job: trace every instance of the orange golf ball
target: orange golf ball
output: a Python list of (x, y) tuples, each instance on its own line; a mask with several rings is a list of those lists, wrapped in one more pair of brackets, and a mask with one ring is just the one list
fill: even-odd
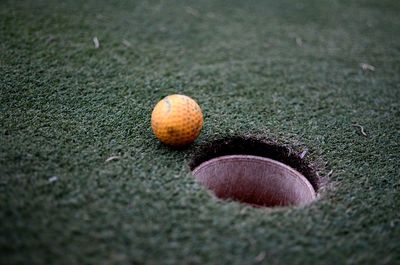
[(151, 123), (153, 132), (158, 139), (165, 144), (172, 146), (184, 146), (193, 142), (199, 135), (203, 125), (203, 116), (200, 106), (191, 98), (184, 95), (174, 94), (166, 97), (157, 103), (153, 110), (151, 117)]

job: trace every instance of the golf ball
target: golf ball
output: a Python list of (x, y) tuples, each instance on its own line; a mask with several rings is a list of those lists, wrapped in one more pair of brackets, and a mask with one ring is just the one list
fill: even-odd
[(158, 139), (165, 144), (172, 146), (184, 146), (193, 142), (199, 135), (203, 125), (203, 116), (200, 106), (191, 98), (184, 95), (174, 94), (166, 97), (157, 103), (153, 110), (151, 117), (151, 123), (153, 132)]

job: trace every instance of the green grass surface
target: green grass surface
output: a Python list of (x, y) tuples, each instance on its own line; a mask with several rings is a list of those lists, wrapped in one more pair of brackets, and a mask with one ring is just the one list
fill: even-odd
[[(394, 264), (400, 262), (400, 182), (399, 178), (400, 84), (400, 5), (397, 0), (323, 1), (211, 1), (2, 1), (0, 7), (0, 264), (313, 264)], [(332, 185), (316, 203), (301, 209), (255, 209), (232, 202), (215, 201), (192, 177), (188, 165), (191, 157), (201, 145), (223, 136), (257, 134), (309, 151), (307, 156), (311, 161), (322, 158), (334, 172), (329, 179)], [(186, 150), (176, 151), (166, 148), (155, 139), (150, 130), (150, 112), (155, 103), (166, 95), (179, 92), (196, 99), (204, 110), (205, 126), (197, 142)], [(375, 71), (362, 71), (360, 62), (375, 66)], [(353, 124), (362, 125), (367, 133), (365, 138)], [(92, 38), (99, 38), (101, 48), (95, 49)], [(104, 162), (112, 155), (122, 156), (119, 160)], [(57, 182), (48, 180), (57, 175)]]

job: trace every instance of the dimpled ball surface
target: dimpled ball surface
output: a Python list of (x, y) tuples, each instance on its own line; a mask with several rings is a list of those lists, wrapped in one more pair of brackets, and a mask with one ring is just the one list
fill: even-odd
[(157, 103), (153, 110), (151, 120), (153, 132), (160, 141), (171, 146), (183, 146), (192, 143), (199, 135), (203, 125), (203, 116), (200, 106), (191, 98), (184, 95), (174, 94), (176, 95), (169, 95)]

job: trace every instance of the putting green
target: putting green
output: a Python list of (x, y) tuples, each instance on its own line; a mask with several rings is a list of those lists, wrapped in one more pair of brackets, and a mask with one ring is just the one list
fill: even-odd
[[(0, 4), (0, 253), (2, 264), (342, 264), (393, 264), (400, 260), (399, 130), (400, 126), (400, 6), (396, 0), (234, 1), (104, 1), (55, 1), (45, 0), (20, 1), (2, 0)], [(233, 202), (217, 201), (194, 180), (189, 167), (192, 157), (205, 143), (235, 135), (257, 135), (281, 143), (304, 155), (307, 160), (321, 165), (321, 176), (328, 176), (329, 182), (316, 202), (303, 208), (257, 209)], [(167, 95), (177, 93), (186, 94), (198, 102), (204, 113), (204, 129), (195, 144), (184, 150), (172, 150), (159, 143), (151, 133), (150, 116), (155, 103)]]

